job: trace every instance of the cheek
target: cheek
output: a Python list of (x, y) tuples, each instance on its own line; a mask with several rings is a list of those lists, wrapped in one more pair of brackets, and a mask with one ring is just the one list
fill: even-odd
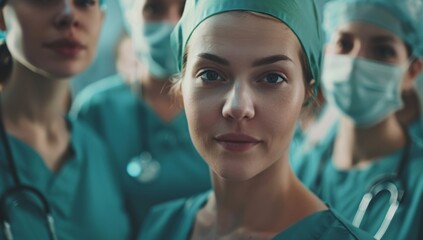
[(195, 90), (195, 89), (188, 87), (184, 87), (182, 96), (183, 96), (184, 109), (185, 109), (190, 127), (192, 126), (192, 130), (197, 132), (203, 130), (204, 132), (203, 125), (208, 125), (211, 118), (212, 113), (215, 113), (216, 110), (212, 110), (212, 106), (214, 101), (208, 97), (204, 96), (201, 92)]
[(258, 107), (258, 110), (260, 110), (262, 121), (264, 123), (261, 125), (269, 129), (266, 130), (274, 133), (273, 137), (278, 139), (273, 142), (284, 145), (289, 144), (290, 141), (302, 108), (304, 96), (303, 88), (299, 88), (298, 90), (289, 90), (289, 93), (281, 94), (276, 100), (276, 98)]
[[(221, 116), (221, 109), (219, 109), (219, 101), (217, 95), (209, 95), (203, 91), (196, 89), (188, 84), (183, 82), (182, 87), (182, 93), (184, 109), (188, 120), (190, 134), (195, 145), (201, 151), (208, 140)], [(182, 81), (189, 80), (187, 79)]]
[(284, 136), (288, 133), (290, 133), (292, 129), (294, 129), (297, 120), (301, 110), (301, 101), (290, 99), (286, 99), (278, 102), (272, 105), (265, 106), (261, 107), (265, 123), (263, 126), (269, 126), (274, 132), (278, 132), (277, 136)]
[(103, 14), (101, 13), (96, 13), (91, 17), (87, 17), (87, 19), (85, 19), (86, 26), (85, 33), (87, 37), (90, 44), (90, 49), (89, 49), (91, 54), (94, 55), (97, 49), (97, 44), (101, 35), (101, 32), (103, 24)]

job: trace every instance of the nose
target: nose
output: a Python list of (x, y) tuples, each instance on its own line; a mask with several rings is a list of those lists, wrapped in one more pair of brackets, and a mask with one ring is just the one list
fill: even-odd
[(364, 45), (363, 45), (361, 41), (357, 40), (354, 42), (353, 49), (351, 51), (350, 55), (357, 58), (368, 58), (368, 50), (367, 52)]
[(60, 29), (64, 29), (72, 27), (77, 27), (81, 24), (77, 20), (75, 14), (76, 7), (74, 5), (74, 0), (65, 0), (63, 1), (62, 2), (62, 6), (61, 4), (60, 9), (55, 17), (54, 21), (54, 25), (58, 28)]
[(222, 114), (224, 118), (233, 120), (237, 121), (248, 120), (254, 118), (255, 114), (253, 95), (249, 90), (248, 92), (248, 86), (239, 82), (235, 82), (230, 90), (227, 95), (224, 105), (222, 109)]

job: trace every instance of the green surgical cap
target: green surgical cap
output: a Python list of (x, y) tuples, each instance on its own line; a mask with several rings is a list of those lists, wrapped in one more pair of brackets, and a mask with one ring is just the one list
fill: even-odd
[(322, 52), (321, 34), (320, 29), (317, 9), (314, 0), (187, 0), (183, 15), (172, 34), (172, 39), (173, 49), (176, 54), (179, 72), (181, 70), (183, 62), (183, 56), (187, 44), (194, 30), (205, 20), (217, 14), (232, 11), (249, 11), (269, 15), (279, 20), (287, 25), (294, 33), (298, 38), (306, 55), (317, 87), (319, 83), (320, 75), (320, 67)]
[(324, 12), (324, 29), (328, 37), (337, 31), (341, 25), (350, 22), (357, 21), (366, 22), (382, 28), (396, 35), (409, 45), (413, 51), (412, 54), (419, 57), (423, 57), (423, 0), (333, 0), (326, 4)]

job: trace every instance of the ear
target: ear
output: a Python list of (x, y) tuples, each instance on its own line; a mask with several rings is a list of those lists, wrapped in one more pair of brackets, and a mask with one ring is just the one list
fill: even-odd
[(306, 89), (304, 99), (304, 104), (302, 105), (306, 106), (310, 101), (312, 101), (315, 96), (315, 81), (313, 78), (307, 86), (306, 84)]
[(306, 99), (309, 98), (313, 98), (315, 95), (315, 91), (314, 93), (316, 86), (315, 88), (316, 84), (316, 81), (313, 79), (311, 79), (311, 80), (307, 87), (306, 95)]
[(408, 73), (410, 79), (416, 80), (417, 78), (423, 70), (423, 59), (417, 59), (413, 61), (413, 62), (410, 66)]
[(416, 80), (419, 75), (423, 70), (423, 59), (415, 59), (410, 65), (406, 73), (405, 74), (402, 85), (402, 87), (401, 87), (403, 91), (408, 91), (414, 88), (414, 85)]

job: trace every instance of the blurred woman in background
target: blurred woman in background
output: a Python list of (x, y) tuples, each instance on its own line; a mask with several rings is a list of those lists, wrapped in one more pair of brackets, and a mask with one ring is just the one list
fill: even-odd
[[(189, 136), (185, 114), (180, 105), (176, 103), (174, 97), (169, 93), (172, 75), (176, 73), (176, 64), (171, 50), (170, 35), (175, 25), (180, 18), (183, 10), (185, 1), (181, 0), (167, 0), (163, 1), (149, 0), (137, 0), (135, 1), (122, 1), (126, 21), (135, 52), (144, 70), (140, 78), (134, 79), (126, 79), (121, 75), (112, 76), (89, 87), (77, 98), (72, 111), (80, 119), (88, 123), (105, 139), (115, 156), (119, 167), (115, 169), (120, 178), (127, 202), (126, 206), (131, 218), (131, 223), (135, 234), (150, 207), (156, 204), (173, 199), (192, 195), (210, 189), (209, 170), (194, 148)], [(138, 71), (135, 67), (133, 76), (139, 76)]]
[(7, 82), (1, 94), (0, 111), (1, 126), (0, 131), (0, 218), (1, 222), (0, 239), (70, 239), (103, 239), (108, 240), (127, 239), (129, 235), (129, 223), (124, 210), (122, 195), (112, 171), (114, 163), (110, 159), (110, 154), (104, 144), (90, 128), (64, 113), (64, 103), (69, 94), (68, 80), (85, 69), (93, 59), (100, 29), (104, 16), (104, 2), (93, 0), (81, 1), (65, 0), (49, 1), (27, 0), (1, 0), (0, 29), (6, 33), (5, 42), (1, 44), (0, 63), (2, 82)]
[(423, 32), (420, 25), (423, 20), (423, 2), (419, 0), (334, 0), (327, 4), (324, 13), (324, 27), (329, 40), (326, 48), (322, 79), (323, 91), (329, 104), (336, 107), (341, 115), (339, 120), (326, 135), (321, 144), (300, 159), (295, 159), (297, 176), (314, 192), (357, 226), (372, 234), (378, 239), (421, 239), (423, 236), (418, 236), (418, 230), (422, 223), (423, 193), (423, 143), (420, 139), (422, 127), (417, 113), (407, 120), (401, 120), (405, 115), (396, 116), (397, 112), (407, 108), (409, 103), (402, 100), (402, 93), (414, 91), (415, 80), (423, 68), (423, 63), (419, 59), (423, 54)]

